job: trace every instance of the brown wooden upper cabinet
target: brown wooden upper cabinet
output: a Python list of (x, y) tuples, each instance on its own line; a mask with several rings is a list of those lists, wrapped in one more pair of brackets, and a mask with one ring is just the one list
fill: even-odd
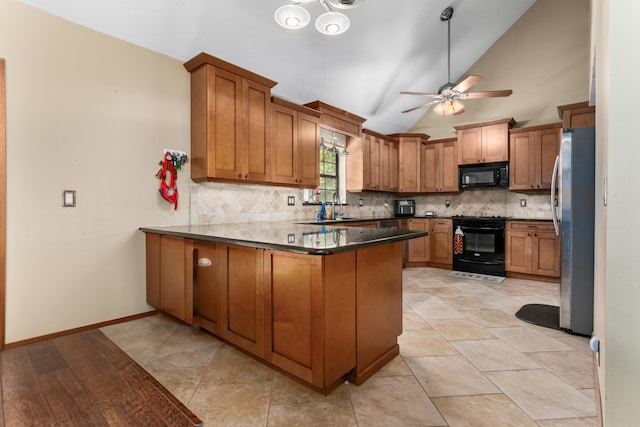
[(355, 137), (360, 137), (362, 134), (362, 125), (366, 120), (366, 119), (349, 112), (317, 100), (315, 101), (304, 104), (304, 106), (320, 112), (320, 125), (322, 128), (332, 130), (345, 135)]
[(509, 161), (508, 141), (509, 139), (508, 130), (516, 124), (514, 118), (508, 118), (489, 122), (453, 127), (458, 131), (457, 143), (458, 149), (458, 165), (470, 164)]
[(455, 192), (459, 191), (458, 182), (458, 170), (456, 144), (457, 138), (449, 138), (435, 141), (431, 141), (421, 146), (421, 157), (420, 161), (421, 173), (421, 192), (431, 193), (440, 192)]
[(559, 116), (563, 121), (562, 127), (566, 128), (578, 128), (595, 126), (595, 106), (589, 106), (588, 102), (565, 105), (557, 107)]
[(319, 185), (320, 176), (319, 171), (319, 142), (320, 136), (319, 119), (320, 113), (315, 110), (273, 97), (272, 102), (271, 142), (272, 141), (271, 157), (269, 161), (272, 170), (271, 181), (278, 184), (286, 184), (311, 188)]
[(421, 166), (420, 162), (421, 158), (421, 146), (427, 143), (429, 135), (418, 133), (399, 133), (397, 134), (387, 135), (394, 139), (398, 140), (399, 152), (399, 169), (398, 174), (399, 178), (399, 187), (398, 192), (413, 193), (417, 193), (421, 191)]
[(268, 123), (270, 119), (270, 91), (276, 82), (204, 53), (200, 53), (183, 65), (191, 74), (191, 178), (195, 181), (210, 180), (268, 182), (270, 178)]
[(347, 191), (359, 191), (366, 190), (392, 192), (398, 191), (399, 148), (397, 140), (364, 128), (361, 138), (348, 137), (347, 142), (347, 149), (350, 154), (347, 158)]
[(510, 157), (509, 189), (513, 191), (527, 191), (550, 190), (554, 164), (560, 148), (562, 122), (548, 125), (514, 129), (510, 129), (510, 139), (509, 143)]

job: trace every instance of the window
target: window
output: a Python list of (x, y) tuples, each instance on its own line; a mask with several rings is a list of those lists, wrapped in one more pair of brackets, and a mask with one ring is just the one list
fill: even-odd
[(334, 193), (339, 191), (339, 180), (338, 157), (337, 153), (327, 150), (320, 150), (320, 184), (316, 191), (316, 201), (322, 202), (323, 201), (330, 203)]

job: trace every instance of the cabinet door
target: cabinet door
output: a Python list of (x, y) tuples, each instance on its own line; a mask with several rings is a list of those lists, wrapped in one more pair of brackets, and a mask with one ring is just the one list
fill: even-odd
[(561, 136), (561, 129), (549, 129), (536, 132), (536, 139), (538, 146), (535, 155), (536, 189), (550, 189), (552, 176), (556, 157), (559, 153)]
[(440, 167), (441, 177), (442, 177), (440, 191), (445, 192), (455, 192), (459, 191), (458, 174), (458, 168), (456, 146), (456, 142), (446, 142), (442, 144), (442, 151)]
[(272, 105), (272, 122), (271, 126), (272, 138), (272, 155), (271, 159), (272, 177), (273, 181), (282, 184), (295, 184), (296, 176), (296, 168), (295, 147), (297, 135), (297, 125), (296, 127), (297, 116), (296, 111), (281, 105)]
[(323, 300), (322, 289), (322, 273), (321, 264), (322, 258), (275, 251), (265, 251), (266, 298), (267, 318), (266, 360), (310, 383), (321, 381), (321, 378), (314, 378), (314, 367), (318, 375), (317, 368), (321, 366), (322, 356), (322, 349), (314, 346), (322, 343), (322, 328), (321, 309)]
[(399, 148), (397, 142), (390, 142), (389, 165), (390, 191), (394, 192), (398, 191), (399, 187)]
[(320, 181), (319, 160), (319, 137), (319, 124), (317, 118), (301, 112), (297, 112), (297, 140), (295, 145), (298, 162), (295, 181), (299, 184), (309, 188), (318, 186)]
[(452, 220), (432, 220), (429, 221), (431, 225), (430, 232), (430, 262), (452, 265), (453, 257), (453, 241)]
[(218, 255), (220, 259), (220, 288), (221, 310), (219, 334), (222, 338), (260, 357), (264, 356), (264, 300), (263, 277), (263, 250), (254, 248), (234, 246), (221, 246)]
[(146, 300), (148, 304), (158, 309), (161, 309), (160, 288), (160, 235), (153, 233), (145, 233), (145, 237), (146, 277)]
[(469, 164), (480, 163), (482, 158), (482, 138), (483, 136), (482, 127), (473, 128), (463, 129), (458, 131), (458, 164), (462, 165)]
[(420, 192), (420, 175), (421, 171), (420, 166), (420, 147), (421, 145), (420, 138), (416, 137), (404, 137), (400, 143), (399, 148), (399, 164), (402, 166), (399, 171), (400, 192)]
[(390, 142), (386, 140), (379, 139), (380, 153), (379, 163), (380, 181), (380, 190), (385, 191), (390, 191), (391, 187), (390, 182), (389, 158), (390, 154)]
[(193, 294), (192, 291), (192, 274), (190, 269), (192, 264), (192, 245), (182, 238), (164, 235), (160, 235), (160, 309), (165, 312), (187, 323), (192, 324), (192, 318)]
[(243, 122), (246, 127), (246, 143), (242, 158), (245, 163), (243, 166), (243, 178), (251, 181), (266, 182), (270, 179), (270, 171), (268, 162), (269, 158), (270, 148), (268, 144), (270, 140), (268, 133), (268, 124), (270, 120), (270, 88), (259, 84), (249, 80), (243, 79)]
[[(408, 241), (408, 262), (429, 262), (429, 236), (419, 237)], [(428, 232), (429, 230), (429, 219), (413, 218), (408, 220), (408, 226), (410, 230), (416, 230)]]
[(206, 125), (207, 134), (206, 138), (208, 157), (208, 177), (228, 179), (243, 179), (242, 172), (243, 138), (242, 121), (242, 78), (234, 74), (207, 66), (210, 74), (207, 90), (208, 106)]
[(380, 190), (380, 156), (381, 140), (373, 135), (367, 135), (366, 137), (369, 141), (369, 170), (370, 174), (369, 181), (369, 188), (372, 190)]
[(535, 143), (534, 132), (523, 132), (510, 135), (510, 156), (509, 185), (509, 190), (529, 190), (534, 188), (535, 176)]
[(216, 244), (197, 242), (193, 244), (193, 306), (194, 324), (202, 327), (212, 333), (218, 333), (218, 325), (220, 321), (219, 269), (220, 270), (218, 251)]
[(523, 231), (507, 231), (505, 234), (505, 270), (507, 271), (523, 273), (531, 273), (532, 253), (532, 236), (531, 232)]
[(507, 124), (502, 123), (500, 124), (490, 125), (482, 127), (482, 163), (500, 162), (509, 160), (508, 143), (508, 129)]
[(437, 144), (426, 144), (421, 147), (421, 157), (420, 161), (421, 169), (421, 192), (434, 192), (438, 191), (438, 159), (441, 153), (441, 147)]
[(559, 237), (555, 235), (555, 232), (539, 231), (534, 234), (532, 257), (532, 267), (531, 272), (532, 274), (556, 277), (560, 277), (560, 261), (561, 241)]

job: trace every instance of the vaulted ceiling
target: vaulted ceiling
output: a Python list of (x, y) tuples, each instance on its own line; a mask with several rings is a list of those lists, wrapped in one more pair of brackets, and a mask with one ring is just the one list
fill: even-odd
[(421, 100), (399, 93), (403, 91), (434, 92), (447, 81), (447, 24), (439, 19), (445, 7), (453, 6), (454, 13), (451, 23), (451, 81), (456, 82), (519, 17), (533, 4), (536, 0), (365, 0), (356, 8), (341, 11), (350, 18), (351, 25), (347, 32), (336, 36), (326, 36), (315, 30), (314, 21), (325, 10), (319, 2), (301, 3), (311, 14), (311, 24), (299, 30), (286, 30), (275, 23), (273, 15), (276, 9), (285, 4), (293, 4), (292, 0), (247, 0), (243, 1), (199, 0), (18, 0), (70, 21), (185, 62), (200, 52), (205, 52), (279, 82), (271, 91), (274, 95), (299, 103), (320, 100), (368, 119), (365, 126), (382, 133), (405, 132), (426, 113), (424, 109), (403, 115), (402, 111), (418, 104)]

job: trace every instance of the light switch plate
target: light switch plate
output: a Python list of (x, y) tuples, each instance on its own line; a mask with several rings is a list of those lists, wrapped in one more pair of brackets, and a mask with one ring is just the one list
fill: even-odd
[(63, 190), (63, 202), (62, 206), (65, 207), (75, 207), (76, 205), (76, 191), (74, 190)]
[(520, 199), (520, 206), (522, 207), (526, 207), (527, 201), (526, 199)]

